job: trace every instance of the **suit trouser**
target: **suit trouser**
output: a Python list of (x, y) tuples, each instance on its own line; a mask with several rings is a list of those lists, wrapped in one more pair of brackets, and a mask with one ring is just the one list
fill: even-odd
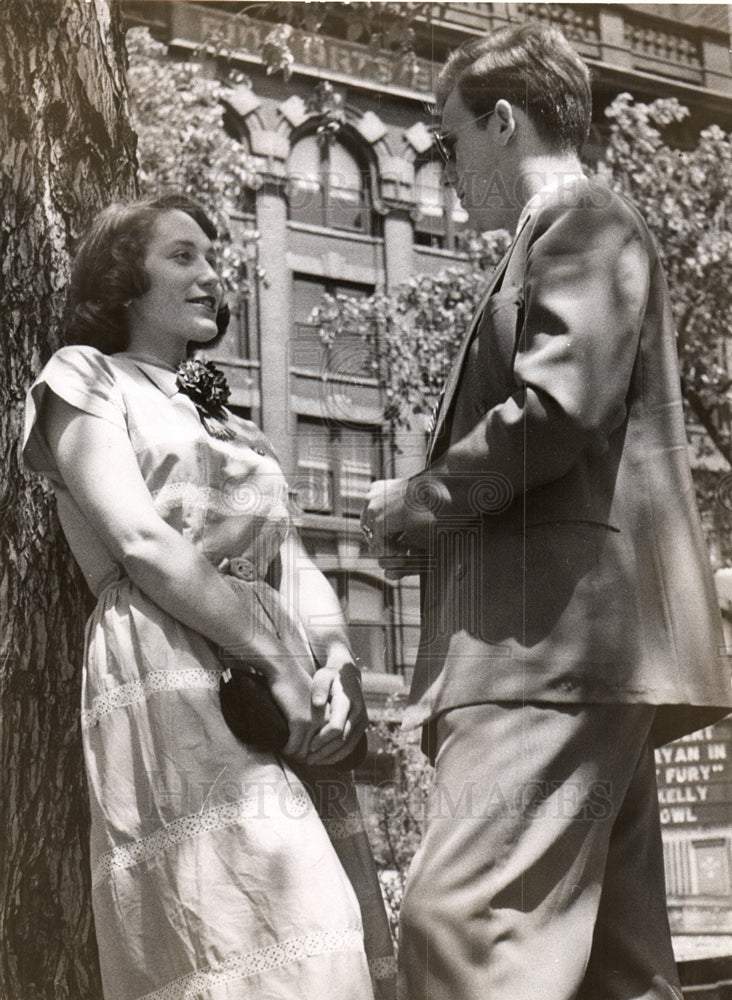
[(436, 769), (426, 833), (410, 870), (400, 917), (400, 1000), (677, 1000), (681, 995), (672, 952), (666, 908), (662, 850), (653, 753), (648, 736), (655, 709), (640, 705), (542, 705), (484, 704), (453, 709), (438, 717)]

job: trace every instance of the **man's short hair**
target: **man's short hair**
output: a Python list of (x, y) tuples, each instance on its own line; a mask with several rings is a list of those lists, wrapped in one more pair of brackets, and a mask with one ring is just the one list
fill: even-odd
[(502, 98), (526, 112), (543, 141), (560, 152), (579, 151), (588, 135), (591, 118), (590, 74), (586, 64), (557, 29), (541, 24), (528, 22), (519, 26), (509, 26), (468, 42), (451, 53), (437, 80), (436, 95), (440, 109), (456, 86), (464, 102), (478, 117), (492, 110), (497, 100)]

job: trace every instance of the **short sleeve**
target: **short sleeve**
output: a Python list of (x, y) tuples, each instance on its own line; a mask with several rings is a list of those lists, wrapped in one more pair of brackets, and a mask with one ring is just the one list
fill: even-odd
[(58, 479), (58, 470), (44, 433), (45, 415), (52, 393), (81, 411), (106, 420), (124, 430), (127, 426), (124, 400), (105, 356), (93, 347), (76, 345), (63, 348), (54, 354), (27, 393), (25, 411), (25, 424), (22, 454), (27, 467), (53, 480)]

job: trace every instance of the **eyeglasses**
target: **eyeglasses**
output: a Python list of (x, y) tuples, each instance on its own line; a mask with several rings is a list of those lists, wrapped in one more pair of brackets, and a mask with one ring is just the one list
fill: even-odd
[(478, 122), (487, 118), (495, 112), (495, 108), (469, 121), (455, 131), (443, 132), (436, 128), (431, 129), (435, 145), (441, 157), (446, 165), (454, 164), (454, 153), (459, 133), (468, 127)]

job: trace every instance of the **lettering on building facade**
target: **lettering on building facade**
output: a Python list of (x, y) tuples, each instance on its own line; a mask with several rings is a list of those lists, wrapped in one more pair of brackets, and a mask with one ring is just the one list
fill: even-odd
[(732, 799), (732, 720), (726, 720), (713, 727), (709, 727), (672, 744), (658, 748), (655, 753), (661, 821), (664, 826), (696, 826), (700, 828), (725, 826), (729, 820), (729, 804)]
[[(287, 40), (294, 57), (294, 70), (307, 70), (311, 76), (314, 69), (340, 76), (352, 77), (361, 82), (367, 80), (383, 88), (394, 87), (418, 92), (423, 95), (431, 92), (433, 86), (434, 68), (428, 61), (419, 59), (409, 60), (391, 58), (388, 53), (375, 54), (358, 44), (321, 36), (313, 36), (293, 28)], [(206, 10), (194, 4), (185, 4), (171, 9), (171, 43), (184, 39), (187, 45), (196, 41), (202, 49), (212, 47), (226, 50), (232, 59), (261, 62), (260, 54), (265, 40), (274, 25), (212, 10)]]

